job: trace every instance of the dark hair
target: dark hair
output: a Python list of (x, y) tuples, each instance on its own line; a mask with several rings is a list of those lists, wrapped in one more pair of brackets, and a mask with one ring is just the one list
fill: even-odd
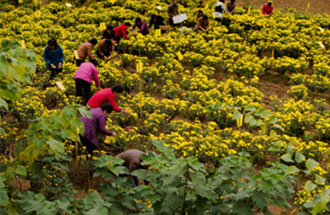
[(156, 17), (156, 15), (155, 14), (151, 14), (151, 19), (155, 19)]
[(135, 23), (140, 23), (141, 21), (141, 19), (142, 18), (138, 17), (135, 19)]
[(131, 26), (131, 24), (132, 23), (128, 22), (123, 23), (127, 26)]
[(48, 40), (47, 44), (49, 45), (47, 46), (54, 46), (56, 49), (58, 46), (58, 44), (55, 38), (50, 38), (52, 39)]
[(105, 104), (104, 102), (101, 106), (102, 111), (106, 111), (107, 113), (111, 113), (113, 109), (113, 108), (107, 101)]
[(108, 29), (106, 30), (112, 31), (113, 29), (113, 28), (110, 24), (109, 25), (108, 24), (106, 28)]
[(98, 65), (98, 64), (96, 60), (94, 59), (89, 59), (91, 60), (88, 62), (92, 63), (96, 68)]
[(115, 93), (122, 93), (124, 90), (123, 86), (119, 85), (115, 85), (117, 86), (112, 87), (112, 92)]
[(199, 10), (198, 9), (197, 14), (203, 14), (205, 13), (201, 10)]
[(268, 6), (271, 6), (272, 4), (272, 2), (268, 2)]
[(112, 44), (112, 40), (110, 39), (106, 39), (105, 42), (106, 47), (107, 46), (111, 46)]
[(208, 20), (208, 16), (206, 15), (204, 15), (203, 18), (204, 20)]
[(98, 41), (96, 41), (98, 40), (94, 38), (88, 41), (90, 42), (90, 43), (94, 45), (96, 45)]

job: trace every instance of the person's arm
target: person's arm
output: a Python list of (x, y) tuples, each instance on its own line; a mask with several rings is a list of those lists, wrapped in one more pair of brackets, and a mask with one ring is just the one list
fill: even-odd
[(44, 51), (44, 55), (43, 56), (47, 66), (48, 65), (50, 64), (50, 60), (48, 56), (47, 46)]
[(92, 47), (90, 44), (87, 48), (87, 54), (90, 59), (94, 59), (94, 55), (92, 53)]
[(172, 9), (171, 4), (168, 8), (168, 13), (170, 18), (173, 18), (171, 17), (175, 16)]
[(209, 29), (209, 20), (207, 20), (207, 26), (205, 30), (208, 31)]
[(127, 29), (122, 29), (122, 33), (123, 37), (127, 40), (129, 39), (127, 35)]
[(103, 57), (104, 57), (104, 54), (102, 50), (102, 45), (103, 45), (101, 40), (98, 44), (97, 48), (97, 52)]
[(201, 26), (201, 21), (199, 18), (194, 28), (194, 30), (202, 29)]
[(264, 4), (262, 8), (262, 12), (265, 16), (266, 12), (265, 9), (265, 5)]
[(136, 25), (136, 23), (132, 26), (131, 31), (134, 32)]
[(106, 135), (113, 135), (113, 132), (110, 131), (105, 128), (106, 122), (106, 118), (107, 117), (103, 116), (99, 118), (99, 128), (102, 133)]
[(113, 110), (117, 112), (121, 112), (121, 108), (119, 108), (116, 104), (115, 97), (113, 96), (109, 96), (108, 99), (109, 104), (112, 106)]
[(144, 22), (142, 22), (141, 26), (138, 32), (139, 33), (143, 32), (144, 31), (146, 27), (146, 23)]
[(272, 6), (270, 11), (269, 16), (271, 16), (273, 12), (273, 6)]
[(93, 67), (92, 70), (94, 80), (97, 87), (98, 88), (100, 88), (100, 84), (98, 75), (96, 67)]

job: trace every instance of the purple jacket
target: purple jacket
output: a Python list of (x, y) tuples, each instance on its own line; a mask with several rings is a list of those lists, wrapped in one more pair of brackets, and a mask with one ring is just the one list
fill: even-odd
[(96, 146), (100, 145), (99, 144), (97, 136), (98, 133), (102, 133), (106, 135), (113, 135), (113, 133), (105, 128), (106, 120), (106, 116), (103, 112), (101, 108), (94, 108), (90, 110), (92, 117), (90, 120), (88, 117), (81, 117), (80, 119), (83, 121), (84, 125), (84, 137), (90, 141), (90, 142)]
[(95, 64), (88, 62), (84, 62), (86, 63), (82, 63), (78, 69), (75, 74), (74, 79), (80, 79), (85, 81), (91, 84), (92, 83), (92, 79), (94, 79), (96, 86), (99, 87), (100, 86), (99, 82), (99, 78), (97, 72), (97, 68), (93, 65)]
[[(138, 33), (143, 33), (141, 34), (145, 35), (149, 33), (149, 29), (148, 25), (145, 21), (141, 20), (141, 25), (139, 30)], [(134, 31), (134, 30), (137, 25), (135, 23), (132, 27), (132, 31)]]

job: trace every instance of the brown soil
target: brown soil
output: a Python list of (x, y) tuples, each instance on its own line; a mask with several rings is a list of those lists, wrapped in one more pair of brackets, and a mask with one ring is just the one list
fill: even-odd
[[(301, 11), (307, 10), (307, 6), (309, 2), (310, 4), (310, 8), (309, 10), (314, 13), (329, 13), (330, 9), (330, 0), (273, 0), (273, 3), (275, 10), (274, 12), (276, 13), (276, 8), (293, 8), (298, 10)], [(268, 1), (264, 0), (237, 0), (237, 2), (239, 6), (243, 6), (249, 3), (251, 5), (255, 8), (260, 8), (261, 10), (262, 5), (266, 3)]]

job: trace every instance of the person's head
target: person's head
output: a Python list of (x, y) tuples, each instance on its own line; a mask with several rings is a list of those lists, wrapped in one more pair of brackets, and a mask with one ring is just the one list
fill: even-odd
[(112, 30), (113, 32), (113, 27), (111, 25), (107, 25), (106, 30), (110, 33)]
[(94, 46), (96, 45), (98, 41), (96, 41), (98, 40), (94, 38), (88, 41)]
[(135, 24), (138, 26), (142, 25), (141, 24), (141, 18), (139, 17), (138, 16), (135, 20)]
[(123, 23), (128, 27), (132, 26), (131, 25), (131, 24), (132, 23), (128, 22)]
[(48, 40), (47, 44), (48, 46), (51, 50), (55, 50), (56, 49), (58, 45), (57, 42), (55, 38), (50, 38), (52, 39)]
[(105, 42), (105, 46), (110, 47), (108, 46), (112, 46), (112, 40), (110, 39), (106, 39)]
[(152, 14), (151, 16), (151, 20), (154, 21), (156, 21), (157, 17), (155, 14)]
[(207, 15), (203, 15), (203, 20), (208, 20), (208, 16)]
[(197, 15), (198, 17), (202, 17), (204, 14), (202, 10), (198, 10)]
[(177, 4), (177, 0), (173, 0), (173, 3), (176, 4)]
[(226, 1), (224, 0), (220, 0), (220, 2), (224, 3)]
[(111, 113), (113, 109), (111, 105), (107, 102), (105, 104), (104, 102), (101, 106), (101, 108), (105, 115), (106, 114), (107, 115)]
[(234, 2), (235, 4), (235, 0), (231, 0), (232, 5)]
[(268, 4), (268, 7), (271, 7), (272, 6), (272, 2), (273, 1), (269, 0), (267, 4)]
[(117, 85), (111, 88), (112, 92), (116, 95), (120, 95), (124, 90), (123, 86), (119, 85)]

